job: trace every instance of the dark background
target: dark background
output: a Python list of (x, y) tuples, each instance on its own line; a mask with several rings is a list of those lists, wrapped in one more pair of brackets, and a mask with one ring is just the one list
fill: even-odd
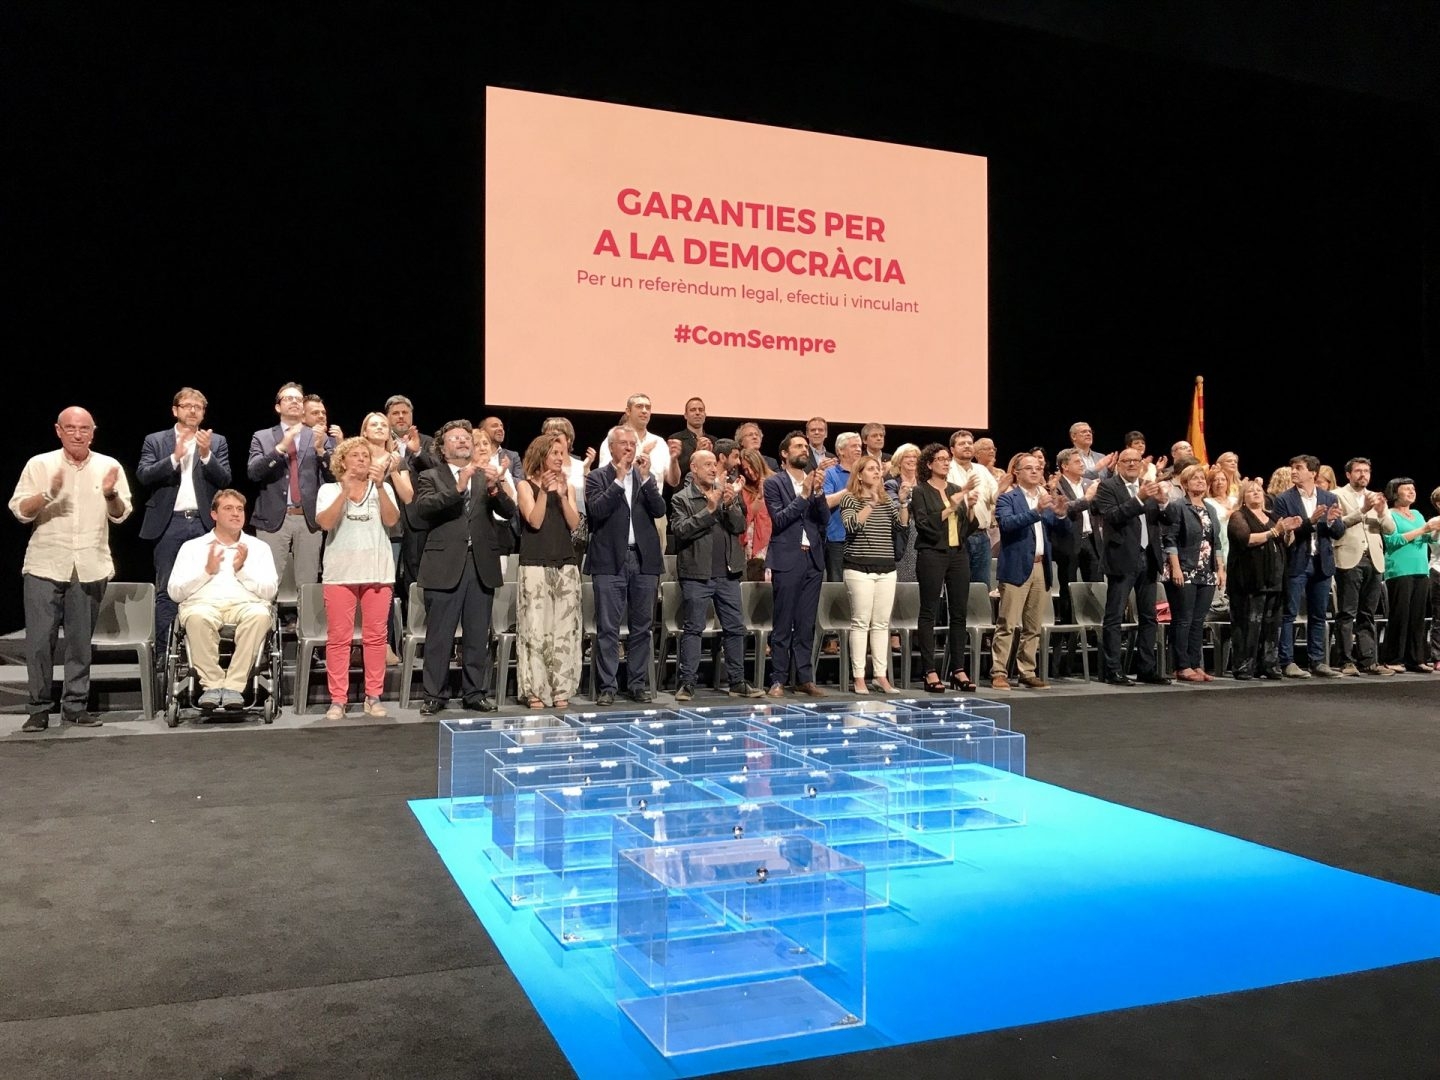
[[(1357, 452), (1374, 458), (1377, 480), (1410, 472), (1426, 494), (1440, 477), (1431, 457), (1440, 317), (1440, 8), (1423, 3), (1345, 4), (942, 2), (693, 5), (489, 3), (452, 8), (395, 1), (323, 6), (88, 4), (57, 1), (8, 7), (0, 24), (7, 157), (2, 208), (11, 284), (3, 306), (5, 354), (15, 395), (3, 475), (17, 478), (26, 456), (57, 446), (51, 424), (65, 404), (87, 405), (100, 425), (95, 446), (134, 469), (143, 436), (170, 423), (168, 401), (181, 384), (200, 387), (242, 473), (250, 432), (273, 422), (273, 391), (289, 378), (323, 394), (347, 433), (392, 392), (412, 396), (422, 428), (483, 413), (483, 91), (490, 84), (982, 154), (990, 161), (992, 431), (1004, 456), (1033, 444), (1062, 448), (1071, 419), (1089, 419), (1104, 451), (1137, 426), (1158, 450), (1185, 433), (1193, 376), (1206, 376), (1209, 452), (1236, 449), (1245, 473), (1268, 472), (1296, 451), (1339, 465)], [(836, 375), (875, 383), (875, 416), (831, 418), (832, 433), (884, 415), (886, 396), (967, 392), (895, 355)], [(18, 570), (28, 532), (13, 522), (1, 530), (0, 630), (21, 625)], [(134, 519), (114, 532), (119, 578), (148, 579), (152, 566)], [(507, 409), (508, 444), (523, 449), (542, 414)], [(573, 416), (583, 444), (597, 441), (613, 414)], [(656, 402), (658, 433), (678, 428), (681, 402)], [(616, 372), (616, 413), (645, 380)], [(888, 444), (941, 434), (893, 429)], [(774, 378), (776, 372), (737, 368), (735, 378)], [(788, 425), (766, 423), (767, 451)], [(490, 357), (489, 363), (533, 363), (537, 357)], [(796, 420), (810, 414), (797, 389)]]

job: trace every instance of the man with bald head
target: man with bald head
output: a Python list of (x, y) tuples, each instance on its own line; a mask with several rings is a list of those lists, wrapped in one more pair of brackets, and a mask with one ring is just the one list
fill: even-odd
[(54, 427), (62, 448), (29, 459), (8, 505), (17, 520), (32, 527), (23, 567), (25, 622), (29, 694), (24, 731), (45, 731), (52, 706), (54, 653), (59, 629), (65, 629), (65, 677), (61, 701), (62, 719), (83, 726), (97, 726), (102, 722), (87, 714), (93, 630), (106, 584), (115, 571), (109, 545), (109, 526), (125, 521), (132, 509), (129, 485), (117, 460), (90, 450), (96, 427), (90, 412), (74, 405), (61, 412)]

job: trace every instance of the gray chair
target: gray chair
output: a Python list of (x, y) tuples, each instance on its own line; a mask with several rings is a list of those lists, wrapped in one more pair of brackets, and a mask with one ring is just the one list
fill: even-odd
[(752, 686), (765, 688), (766, 648), (773, 629), (773, 611), (774, 607), (773, 586), (769, 581), (751, 582), (741, 582), (741, 600), (742, 618), (748, 633), (755, 638)]
[[(296, 626), (297, 642), (296, 685), (294, 704), (297, 715), (307, 710), (311, 670), (315, 650), (326, 645), (328, 638), (328, 621), (323, 595), (323, 584), (311, 583), (299, 587), (297, 597), (297, 621)], [(357, 603), (351, 641), (351, 648), (362, 643), (361, 621), (362, 611)], [(349, 672), (349, 662), (347, 654), (347, 680)]]
[(662, 555), (664, 563), (660, 581), (678, 581), (678, 555), (672, 554)]
[[(490, 623), (494, 657), (496, 665), (494, 685), (497, 700), (502, 702), (508, 697), (509, 673), (516, 652), (517, 632), (518, 582), (505, 582), (495, 592)], [(517, 694), (519, 688), (517, 672)]]
[(1090, 650), (1089, 641), (1090, 635), (1094, 633), (1097, 651), (1103, 630), (1104, 612), (1108, 587), (1104, 582), (1076, 582), (1069, 583), (1072, 614), (1081, 637), (1082, 667), (1088, 680), (1089, 676), (1088, 656)]
[[(817, 612), (812, 653), (816, 682), (819, 682), (819, 665), (822, 660), (838, 659), (839, 669), (837, 680), (841, 688), (846, 687), (851, 677), (849, 630), (852, 617), (849, 594), (843, 582), (822, 582)], [(825, 633), (835, 633), (838, 638), (838, 654), (824, 655), (820, 649)]]
[(148, 582), (112, 582), (108, 582), (99, 607), (91, 641), (92, 652), (131, 651), (136, 653), (140, 669), (140, 683), (143, 715), (147, 718), (154, 716), (156, 691), (155, 684), (155, 584)]
[(518, 553), (512, 553), (502, 557), (502, 581), (506, 583), (518, 582), (519, 561), (520, 557)]
[(901, 581), (896, 584), (895, 598), (890, 621), (890, 631), (900, 637), (898, 674), (900, 687), (908, 690), (910, 686), (913, 653), (912, 648), (913, 636), (918, 630), (918, 621), (920, 605), (919, 583)]
[[(966, 627), (968, 632), (971, 664), (964, 668), (977, 683), (982, 676), (984, 654), (983, 645), (985, 636), (994, 634), (996, 627), (993, 604), (989, 594), (990, 586), (984, 583), (971, 583), (967, 597)], [(933, 664), (933, 657), (928, 662)]]
[(1041, 678), (1048, 681), (1049, 677), (1052, 635), (1058, 633), (1075, 633), (1079, 635), (1082, 669), (1085, 679), (1089, 681), (1088, 640), (1085, 627), (1079, 621), (1065, 624), (1057, 623), (1053, 598), (1046, 592), (1042, 601), (1039, 649), (1039, 671)]

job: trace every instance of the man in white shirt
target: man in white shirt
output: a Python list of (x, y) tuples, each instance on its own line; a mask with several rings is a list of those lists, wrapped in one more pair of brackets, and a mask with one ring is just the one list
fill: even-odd
[[(242, 532), (245, 521), (245, 496), (229, 488), (216, 492), (208, 514), (214, 524), (213, 531), (187, 541), (178, 552), (167, 588), (178, 604), (178, 617), (189, 643), (189, 656), (204, 689), (197, 702), (202, 711), (243, 709), (243, 693), (271, 622), (271, 603), (278, 591), (278, 579), (271, 549), (266, 543)], [(221, 626), (235, 625), (234, 650), (227, 668), (219, 666), (219, 642)]]
[[(636, 393), (629, 396), (620, 425), (634, 431), (636, 438), (636, 457), (646, 457), (649, 465), (649, 474), (655, 477), (659, 486), (678, 487), (683, 479), (679, 472), (679, 460), (672, 457), (667, 441), (649, 432), (652, 409), (651, 399), (645, 393)], [(655, 521), (662, 551), (667, 547), (668, 519), (663, 515)], [(612, 463), (610, 442), (608, 438), (600, 447), (598, 463), (601, 468)]]
[(132, 511), (128, 482), (117, 460), (90, 450), (96, 427), (90, 412), (74, 405), (61, 412), (54, 427), (62, 449), (29, 458), (8, 506), (18, 521), (33, 526), (23, 566), (25, 624), (29, 698), (23, 731), (45, 731), (52, 705), (54, 652), (59, 629), (65, 629), (65, 676), (61, 702), (62, 719), (83, 726), (99, 726), (101, 721), (87, 714), (92, 635), (106, 583), (115, 571), (109, 545), (109, 526), (123, 522)]
[(137, 484), (149, 490), (140, 532), (141, 539), (153, 541), (156, 590), (156, 630), (157, 658), (163, 656), (177, 605), (166, 589), (178, 550), (185, 542), (206, 533), (210, 506), (216, 492), (233, 482), (226, 438), (202, 427), (208, 402), (202, 392), (186, 386), (176, 393), (171, 406), (175, 425), (145, 437), (137, 471)]
[[(993, 472), (976, 459), (976, 445), (972, 432), (961, 429), (951, 434), (949, 445), (952, 459), (946, 480), (963, 488), (974, 475), (978, 492), (973, 508), (977, 529), (968, 537), (967, 546), (970, 562), (970, 581), (988, 584), (991, 580), (991, 539), (998, 488)], [(983, 440), (988, 443), (993, 458), (993, 441)]]

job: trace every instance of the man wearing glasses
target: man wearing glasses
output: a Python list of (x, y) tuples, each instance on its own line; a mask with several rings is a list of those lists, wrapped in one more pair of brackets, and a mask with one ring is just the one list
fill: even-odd
[(46, 730), (52, 705), (54, 652), (59, 629), (65, 629), (65, 675), (61, 703), (62, 719), (83, 726), (99, 726), (101, 721), (87, 714), (91, 658), (91, 639), (106, 583), (115, 571), (109, 545), (109, 526), (125, 521), (132, 509), (128, 482), (117, 460), (90, 450), (96, 427), (89, 411), (74, 405), (60, 413), (55, 428), (62, 449), (34, 456), (27, 462), (8, 506), (18, 520), (33, 527), (23, 566), (26, 645), (29, 689), (28, 718), (21, 730), (31, 732)]
[(257, 534), (271, 549), (279, 580), (283, 580), (288, 561), (293, 557), (295, 585), (318, 583), (323, 535), (315, 521), (316, 497), (330, 463), (331, 448), (326, 429), (318, 424), (313, 429), (305, 426), (306, 396), (299, 383), (287, 383), (277, 392), (275, 408), (280, 421), (272, 427), (260, 429), (252, 435), (247, 470), (250, 480), (260, 485), (251, 519)]
[(202, 392), (186, 386), (177, 392), (172, 401), (173, 426), (145, 437), (137, 473), (138, 484), (149, 490), (140, 537), (154, 542), (157, 663), (162, 663), (170, 630), (178, 607), (167, 590), (178, 551), (188, 540), (206, 534), (211, 503), (217, 491), (229, 487), (232, 478), (227, 439), (202, 426), (208, 402)]
[(1103, 564), (1106, 576), (1107, 592), (1102, 638), (1103, 681), (1111, 685), (1132, 686), (1136, 683), (1121, 670), (1122, 615), (1131, 590), (1135, 595), (1135, 616), (1138, 626), (1134, 653), (1138, 682), (1165, 685), (1171, 681), (1160, 674), (1157, 659), (1156, 583), (1162, 564), (1162, 525), (1178, 522), (1178, 508), (1169, 502), (1169, 482), (1142, 481), (1144, 466), (1142, 448), (1127, 446), (1117, 457), (1117, 474), (1099, 483), (1092, 505), (1104, 520)]

